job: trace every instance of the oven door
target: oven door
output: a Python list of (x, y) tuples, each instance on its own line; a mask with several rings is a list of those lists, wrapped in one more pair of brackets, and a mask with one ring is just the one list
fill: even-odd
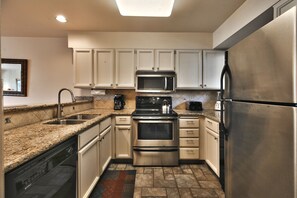
[(133, 146), (136, 147), (166, 147), (170, 146), (171, 147), (178, 146), (177, 120), (175, 119), (167, 120), (145, 119), (134, 119), (133, 122)]

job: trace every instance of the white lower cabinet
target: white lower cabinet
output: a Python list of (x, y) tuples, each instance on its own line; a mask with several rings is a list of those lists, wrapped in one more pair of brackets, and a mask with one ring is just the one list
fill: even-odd
[(100, 171), (100, 175), (103, 173), (106, 168), (107, 168), (112, 156), (112, 141), (111, 130), (111, 126), (110, 126), (102, 132), (100, 134), (100, 163), (99, 167)]
[(219, 135), (218, 130), (211, 130), (219, 127), (213, 127), (217, 125), (218, 126), (218, 122), (213, 121), (208, 119), (206, 119), (206, 125), (205, 123), (206, 128), (205, 129), (206, 135), (205, 139), (206, 147), (206, 161), (207, 163), (218, 176), (220, 176), (219, 167)]
[(180, 155), (180, 159), (183, 160), (189, 160), (189, 159), (193, 160), (197, 160), (200, 158), (199, 139), (199, 119), (196, 117), (180, 117), (179, 122), (179, 139)]
[(116, 126), (115, 127), (115, 157), (118, 158), (123, 158), (127, 159), (132, 158), (131, 149), (131, 124), (131, 117), (129, 116), (116, 116), (115, 121)]
[(79, 145), (78, 158), (78, 197), (81, 198), (85, 198), (89, 196), (96, 184), (99, 179), (99, 135), (99, 125), (97, 125), (87, 130), (78, 136)]
[(115, 138), (116, 148), (115, 152), (116, 154), (116, 158), (131, 158), (131, 126), (116, 126), (115, 129)]

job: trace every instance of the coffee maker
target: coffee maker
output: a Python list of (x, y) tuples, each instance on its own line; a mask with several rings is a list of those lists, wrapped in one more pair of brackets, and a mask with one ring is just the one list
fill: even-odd
[(125, 103), (124, 99), (124, 95), (118, 94), (114, 96), (114, 110), (119, 110), (124, 109)]

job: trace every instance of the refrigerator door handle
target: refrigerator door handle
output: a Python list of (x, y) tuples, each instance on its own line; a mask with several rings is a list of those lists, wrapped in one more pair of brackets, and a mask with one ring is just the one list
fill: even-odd
[(228, 131), (225, 126), (224, 121), (224, 102), (227, 101), (231, 101), (233, 100), (224, 98), (224, 90), (223, 83), (224, 77), (225, 75), (229, 77), (229, 93), (231, 96), (230, 92), (232, 84), (231, 72), (230, 68), (228, 64), (228, 51), (226, 51), (225, 54), (225, 64), (222, 70), (221, 75), (220, 82), (221, 100), (220, 118), (221, 122), (220, 123), (220, 133), (224, 136), (227, 141), (228, 137)]

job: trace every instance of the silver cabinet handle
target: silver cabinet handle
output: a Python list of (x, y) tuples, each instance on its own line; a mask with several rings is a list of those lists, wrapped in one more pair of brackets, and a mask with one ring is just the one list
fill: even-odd
[(128, 129), (128, 127), (126, 128), (118, 128), (118, 130), (130, 130), (130, 126)]
[(165, 81), (164, 90), (167, 90), (167, 77), (165, 77), (164, 83)]

